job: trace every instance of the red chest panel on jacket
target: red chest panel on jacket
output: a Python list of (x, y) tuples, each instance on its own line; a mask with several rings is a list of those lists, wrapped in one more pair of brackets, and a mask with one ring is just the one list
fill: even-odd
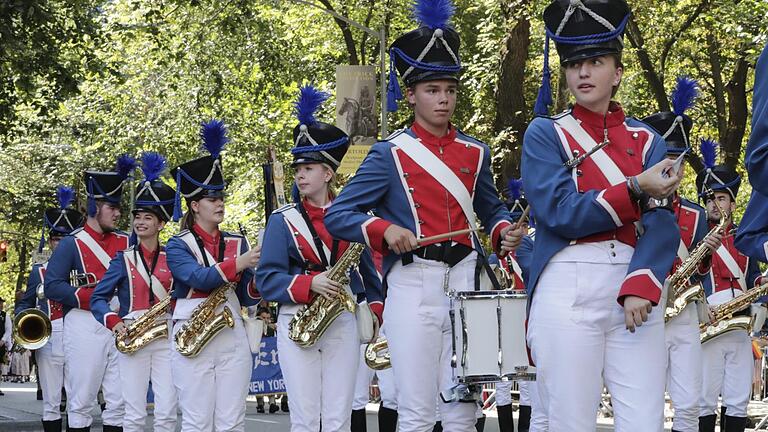
[[(237, 259), (240, 253), (240, 243), (241, 239), (237, 237), (226, 237), (224, 240), (224, 252), (222, 261), (225, 261)], [(204, 247), (215, 259), (219, 254), (219, 249), (218, 245), (209, 244), (207, 241), (204, 241)], [(188, 298), (207, 298), (210, 292), (199, 291), (193, 288)], [(214, 265), (215, 262), (209, 264)]]
[[(80, 239), (76, 239), (77, 244), (82, 264), (86, 273), (93, 273), (100, 281), (107, 269), (92, 250)], [(104, 250), (110, 258), (114, 257), (118, 251), (125, 250), (128, 246), (128, 238), (125, 236), (111, 236), (102, 241), (98, 241), (94, 239)]]
[[(142, 310), (147, 309), (154, 303), (150, 304), (149, 292), (150, 288), (145, 279), (131, 260), (129, 260), (128, 265), (130, 270), (131, 286), (131, 302), (130, 311)], [(162, 286), (164, 291), (168, 292), (172, 283), (172, 276), (167, 264), (166, 256), (165, 252), (160, 252), (153, 274)], [(155, 294), (155, 296), (155, 303), (159, 300)], [(140, 260), (135, 263), (141, 266)]]
[[(702, 221), (698, 221), (699, 217), (699, 212), (694, 209), (678, 204), (674, 209), (678, 225), (680, 229), (681, 239), (687, 250), (691, 250), (698, 226), (698, 223), (703, 223)], [(672, 268), (670, 274), (674, 273), (682, 263), (680, 258), (677, 254)]]
[[(729, 269), (718, 254), (714, 253), (712, 257), (712, 272), (714, 283), (713, 292), (717, 292), (733, 288), (742, 289), (736, 277)], [(748, 257), (737, 250), (734, 244), (734, 236), (735, 232), (731, 231), (728, 235), (723, 236), (722, 243), (732, 256), (743, 273), (747, 273)], [(748, 286), (751, 281), (746, 281)]]

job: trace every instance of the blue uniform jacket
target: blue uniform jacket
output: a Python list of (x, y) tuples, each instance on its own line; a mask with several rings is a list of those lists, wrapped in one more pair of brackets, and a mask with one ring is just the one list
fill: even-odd
[[(311, 272), (307, 269), (308, 265), (319, 265), (319, 261), (309, 246), (313, 239), (306, 239), (293, 232), (283, 212), (296, 205), (291, 204), (273, 212), (268, 221), (262, 244), (263, 250), (256, 274), (256, 281), (262, 295), (267, 300), (283, 304), (308, 303), (311, 299), (309, 288), (313, 277), (318, 271)], [(370, 250), (366, 248), (361, 257), (359, 265), (350, 272), (350, 287), (353, 293), (358, 295), (358, 301), (366, 300), (376, 310), (376, 304), (383, 304), (381, 281), (373, 263)], [(340, 249), (339, 256), (343, 253)]]
[[(540, 117), (533, 120), (525, 133), (521, 168), (526, 196), (537, 217), (537, 233), (530, 266), (530, 274), (525, 283), (533, 296), (539, 277), (552, 257), (575, 240), (619, 228), (637, 221), (637, 209), (633, 213), (626, 185), (622, 183), (602, 190), (594, 189), (578, 191), (574, 182), (579, 172), (590, 165), (585, 164), (572, 171), (563, 165), (572, 155), (566, 154), (555, 127), (554, 119)], [(680, 237), (672, 212), (664, 208), (657, 208), (642, 214), (641, 221), (643, 230), (636, 243), (626, 277), (619, 292), (618, 300), (621, 304), (626, 295), (635, 295), (657, 304), (661, 296), (662, 284), (672, 265)], [(666, 146), (664, 140), (648, 126), (638, 120), (626, 117), (620, 125), (609, 128), (609, 136), (616, 136), (609, 145), (626, 145), (618, 139), (625, 136), (637, 139), (639, 133), (645, 137), (651, 146), (641, 153), (632, 150), (632, 156), (642, 156), (643, 169), (648, 169), (666, 157)], [(584, 171), (583, 178), (595, 174)]]
[[(446, 214), (446, 209), (464, 220), (462, 226), (451, 225), (437, 226), (434, 233), (445, 232), (466, 228), (466, 221), (455, 199), (443, 187), (406, 157), (389, 140), (374, 144), (355, 175), (336, 198), (325, 217), (325, 225), (332, 236), (349, 241), (366, 243), (374, 250), (383, 254), (383, 271), (385, 278), (394, 263), (402, 257), (390, 251), (383, 240), (383, 234), (391, 223), (410, 230), (419, 237), (423, 224)], [(501, 230), (511, 223), (508, 210), (499, 199), (490, 170), (490, 151), (486, 145), (456, 130), (454, 148), (446, 151), (446, 158), (478, 158), (476, 166), (474, 160), (466, 162), (466, 167), (451, 166), (459, 176), (474, 176), (474, 189), (470, 192), (473, 199), (473, 208), (486, 230), (491, 235), (493, 247), (498, 248)], [(416, 138), (415, 126), (395, 133), (390, 138), (402, 132)], [(424, 211), (431, 206), (442, 206), (440, 211)], [(454, 165), (464, 163), (453, 159), (450, 163)], [(375, 211), (377, 216), (372, 216), (369, 211)]]

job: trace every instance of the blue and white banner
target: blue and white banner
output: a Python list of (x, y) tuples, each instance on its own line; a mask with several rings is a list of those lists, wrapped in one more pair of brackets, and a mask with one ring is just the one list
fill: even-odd
[(249, 389), (249, 394), (254, 395), (262, 395), (280, 393), (285, 393), (285, 387), (279, 363), (277, 349), (277, 337), (263, 337), (262, 339), (259, 353), (253, 355), (253, 367)]

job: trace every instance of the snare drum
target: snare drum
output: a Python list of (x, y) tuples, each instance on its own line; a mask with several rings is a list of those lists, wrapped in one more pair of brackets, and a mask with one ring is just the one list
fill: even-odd
[(456, 370), (458, 381), (465, 384), (488, 383), (506, 380), (535, 380), (535, 369), (529, 365), (526, 347), (525, 326), (527, 294), (510, 291), (461, 291), (452, 293), (453, 306), (450, 315), (453, 336), (452, 353), (452, 365)]

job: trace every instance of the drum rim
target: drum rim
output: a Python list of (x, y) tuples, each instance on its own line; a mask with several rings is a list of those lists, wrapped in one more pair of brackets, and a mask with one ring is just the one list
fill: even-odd
[(527, 293), (517, 292), (514, 290), (487, 290), (483, 291), (457, 291), (452, 293), (452, 297), (459, 299), (470, 299), (475, 298), (494, 299), (498, 298), (527, 299), (528, 297)]

